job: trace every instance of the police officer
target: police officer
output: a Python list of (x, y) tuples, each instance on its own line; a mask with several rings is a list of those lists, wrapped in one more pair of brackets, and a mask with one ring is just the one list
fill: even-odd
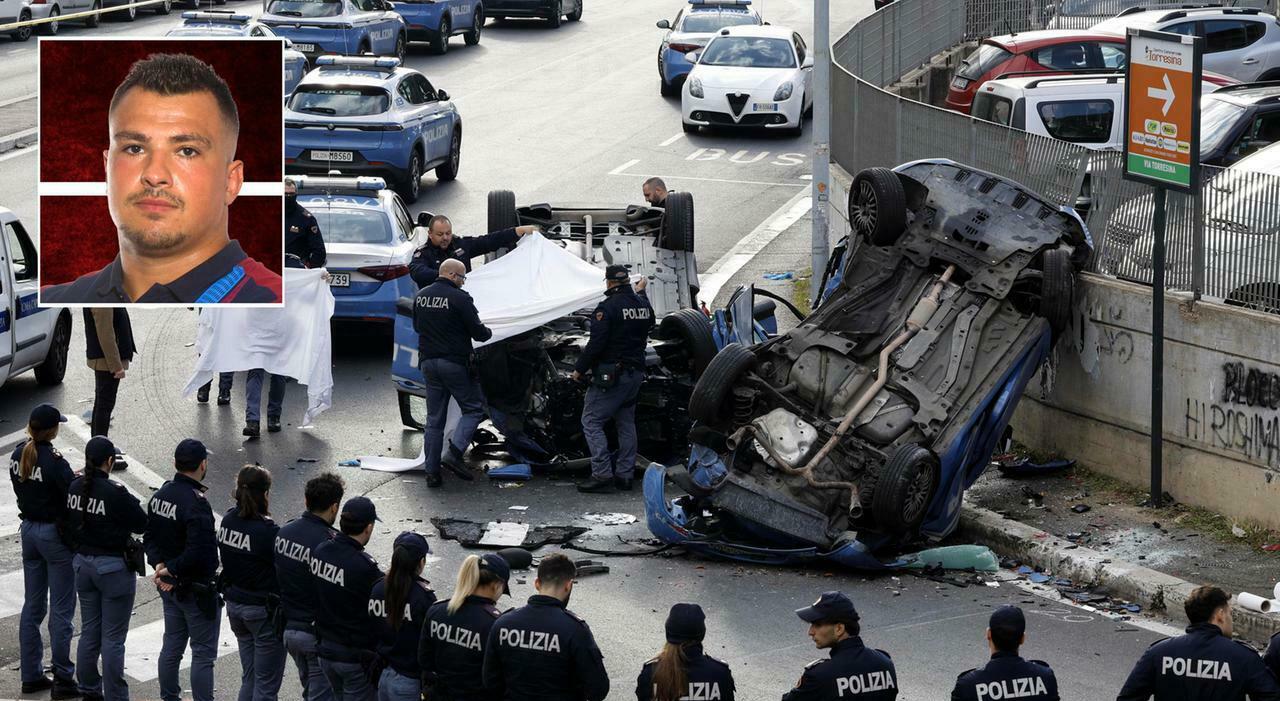
[(285, 178), (285, 225), (286, 229), (285, 244), (286, 254), (296, 255), (306, 268), (319, 268), (325, 265), (327, 257), (326, 247), (317, 220), (308, 210), (297, 202), (297, 190), (295, 181), (291, 178)]
[[(644, 365), (648, 334), (654, 325), (654, 315), (645, 293), (647, 279), (641, 278), (633, 292), (626, 265), (609, 265), (606, 270), (606, 299), (594, 309), (589, 340), (579, 357), (572, 378), (577, 382), (590, 373), (592, 383), (586, 394), (581, 419), (584, 436), (591, 452), (592, 478), (577, 487), (583, 493), (608, 493), (618, 489), (631, 490), (637, 449), (635, 406), (644, 377)], [(603, 426), (612, 419), (617, 433), (617, 453), (615, 459), (610, 450)]]
[(1271, 638), (1264, 654), (1263, 659), (1265, 664), (1275, 677), (1280, 680), (1280, 633), (1276, 633)]
[(602, 655), (586, 622), (567, 608), (577, 571), (573, 561), (559, 552), (542, 557), (534, 584), (538, 594), (530, 597), (526, 606), (509, 611), (500, 616), (489, 632), (483, 665), (484, 685), (500, 698), (515, 700), (532, 699), (564, 699), (601, 701), (609, 694), (609, 679), (603, 665)]
[(130, 534), (142, 534), (147, 526), (147, 516), (138, 500), (121, 484), (109, 479), (118, 450), (106, 436), (93, 436), (85, 446), (86, 470), (69, 485), (67, 501), (68, 538), (74, 545), (75, 582), (81, 609), (81, 627), (76, 664), (78, 686), (85, 701), (129, 701), (129, 691), (124, 675), (125, 644), (136, 592), (136, 576), (143, 573), (133, 571), (125, 556), (136, 543)]
[[(726, 663), (704, 653), (702, 643), (706, 632), (704, 611), (697, 604), (679, 603), (672, 606), (665, 623), (666, 643), (659, 655), (645, 663), (637, 679), (636, 696), (638, 701), (674, 699), (720, 699), (724, 701), (733, 701), (735, 686), (729, 667)], [(663, 673), (662, 670), (679, 670), (679, 674)], [(686, 686), (679, 686), (682, 679)]]
[(460, 567), (454, 592), (449, 600), (437, 602), (429, 609), (419, 645), (419, 663), (429, 698), (445, 701), (498, 701), (499, 697), (484, 688), (482, 677), (484, 652), (490, 630), (500, 615), (495, 603), (502, 594), (510, 595), (509, 587), (510, 569), (508, 562), (495, 552), (481, 555), (469, 555)]
[(258, 465), (244, 465), (237, 475), (233, 496), (236, 504), (224, 514), (217, 532), (222, 569), (222, 587), (230, 626), (237, 639), (242, 671), (238, 701), (275, 701), (281, 684), (286, 654), (276, 630), (275, 619), (279, 602), (279, 591), (274, 564), (274, 544), (279, 528), (269, 516), (271, 474)]
[(1246, 644), (1232, 639), (1233, 624), (1228, 593), (1217, 587), (1201, 586), (1192, 591), (1184, 605), (1189, 624), (1184, 635), (1155, 642), (1142, 656), (1130, 674), (1118, 696), (1116, 701), (1145, 701), (1153, 697), (1157, 701), (1242, 701), (1247, 697), (1252, 701), (1274, 701), (1280, 698), (1280, 685), (1255, 651)]
[[(472, 341), (487, 341), (493, 334), (481, 321), (471, 296), (461, 289), (466, 279), (466, 268), (459, 260), (446, 260), (440, 264), (438, 279), (417, 292), (414, 303), (414, 329), (419, 335), (420, 368), (426, 385), (427, 403), (427, 420), (424, 432), (425, 467), (428, 488), (442, 487), (441, 462), (461, 479), (469, 481), (474, 478), (462, 461), (462, 456), (484, 415), (483, 396), (470, 368)], [(442, 456), (448, 402), (451, 397), (459, 404), (462, 415), (448, 444), (447, 452)]]
[(991, 660), (982, 668), (970, 669), (959, 675), (951, 696), (952, 701), (978, 701), (984, 699), (1029, 699), (1035, 701), (1058, 701), (1059, 695), (1055, 676), (1047, 663), (1039, 660), (1025, 660), (1017, 654), (1025, 639), (1026, 620), (1022, 610), (1016, 606), (1006, 605), (998, 608), (990, 617), (986, 637), (991, 653)]
[(374, 559), (365, 550), (378, 517), (373, 502), (366, 497), (354, 497), (344, 504), (339, 520), (339, 533), (334, 538), (319, 545), (312, 552), (311, 570), (316, 591), (316, 625), (320, 665), (338, 701), (372, 701), (375, 696), (376, 679), (369, 675), (375, 659), (374, 650), (378, 637), (367, 613), (370, 596), (374, 586), (383, 575)]
[[(475, 237), (453, 237), (451, 220), (443, 215), (435, 215), (429, 219), (425, 232), (428, 241), (415, 251), (409, 265), (411, 278), (421, 288), (435, 282), (441, 265), (444, 261), (452, 259), (460, 261), (464, 267), (464, 272), (471, 272), (471, 258), (495, 252), (501, 249), (515, 247), (520, 237), (537, 230), (536, 226), (529, 225), (519, 226)], [(414, 232), (422, 235), (424, 227), (418, 227)]]
[[(19, 511), (25, 595), (19, 626), (20, 667), (23, 693), (28, 694), (50, 689), (54, 700), (79, 697), (73, 678), (74, 667), (69, 656), (76, 602), (71, 551), (60, 532), (65, 520), (68, 488), (75, 476), (69, 465), (52, 444), (61, 423), (68, 420), (51, 404), (41, 404), (31, 412), (26, 430), (29, 437), (17, 445), (11, 456), (10, 475)], [(43, 643), (39, 627), (49, 612), (49, 629), (54, 680), (44, 676)]]
[(297, 669), (305, 701), (331, 701), (333, 694), (328, 681), (320, 667), (316, 652), (317, 640), (314, 627), (317, 607), (315, 585), (311, 572), (312, 553), (319, 545), (332, 539), (335, 534), (333, 527), (344, 492), (344, 482), (334, 473), (323, 473), (306, 482), (304, 493), (306, 512), (279, 529), (275, 545), (275, 564), (285, 622), (284, 644)]
[(819, 659), (807, 665), (797, 685), (782, 696), (783, 701), (854, 699), (861, 701), (891, 701), (897, 698), (898, 690), (895, 667), (887, 652), (866, 647), (860, 637), (859, 616), (849, 598), (839, 591), (824, 592), (811, 606), (796, 610), (798, 617), (810, 624), (809, 634), (818, 649), (830, 649), (830, 659)]
[(421, 671), (419, 664), (418, 647), (429, 609), (436, 601), (436, 595), (422, 575), (430, 549), (426, 540), (421, 534), (405, 531), (395, 538), (391, 563), (386, 576), (373, 587), (368, 604), (369, 617), (381, 636), (377, 650), (386, 663), (378, 684), (378, 701), (418, 701), (422, 698)]
[(192, 650), (191, 693), (194, 701), (212, 701), (214, 688), (213, 671), (216, 662), (221, 611), (214, 580), (219, 561), (212, 510), (204, 495), (207, 488), (203, 483), (208, 467), (208, 451), (200, 440), (186, 438), (179, 443), (174, 453), (175, 475), (150, 498), (148, 520), (144, 542), (148, 561), (155, 569), (153, 578), (161, 597), (164, 614), (164, 636), (158, 660), (158, 675), (161, 697), (164, 701), (179, 701), (182, 689), (179, 680), (179, 667), (189, 642)]

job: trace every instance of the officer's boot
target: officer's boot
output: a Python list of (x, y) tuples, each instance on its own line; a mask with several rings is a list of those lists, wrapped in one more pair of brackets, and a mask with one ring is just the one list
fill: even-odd
[(21, 686), (21, 690), (23, 694), (31, 694), (38, 693), (42, 691), (50, 689), (53, 685), (53, 681), (46, 676), (42, 676), (37, 679), (29, 682), (23, 682)]
[(577, 490), (582, 493), (601, 494), (616, 492), (616, 488), (612, 479), (600, 479), (593, 477), (589, 480), (577, 485)]
[(209, 399), (210, 391), (210, 383), (207, 383), (200, 387), (197, 392), (197, 401), (202, 404), (207, 403)]
[(281, 430), (280, 416), (268, 416), (268, 432), (273, 433), (280, 432)]
[(614, 487), (619, 491), (633, 491), (633, 478), (625, 478), (614, 476)]
[(443, 485), (442, 475), (438, 473), (434, 474), (427, 474), (426, 479), (427, 488), (441, 488)]
[(256, 438), (260, 436), (260, 425), (259, 421), (246, 421), (246, 424), (242, 432), (242, 435), (252, 438)]
[(474, 476), (464, 463), (462, 453), (455, 446), (450, 443), (441, 461), (443, 465), (461, 479), (468, 481), (474, 480)]
[(231, 400), (230, 391), (224, 393), (220, 390), (217, 396), (216, 402), (217, 406), (226, 406), (230, 404)]
[(55, 676), (51, 692), (51, 699), (54, 701), (60, 701), (70, 699), (79, 698), (81, 694), (75, 681), (68, 678), (60, 678)]

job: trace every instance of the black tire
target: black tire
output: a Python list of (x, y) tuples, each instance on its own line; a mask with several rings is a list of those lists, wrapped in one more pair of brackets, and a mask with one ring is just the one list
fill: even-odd
[[(12, 31), (10, 35), (13, 41), (18, 42), (24, 42), (29, 40), (33, 31), (29, 25)], [(29, 22), (32, 18), (29, 10), (24, 9), (19, 13), (18, 22)]]
[(91, 11), (95, 13), (89, 16), (84, 19), (84, 24), (86, 28), (97, 28), (100, 24), (101, 17), (99, 13), (101, 9), (100, 3), (96, 0), (94, 1), (91, 7)]
[(563, 0), (556, 0), (552, 15), (548, 17), (548, 26), (553, 29), (558, 28), (562, 25), (562, 18), (564, 14), (563, 9)]
[(928, 506), (938, 488), (939, 463), (937, 458), (930, 450), (912, 442), (898, 447), (883, 467), (875, 482), (874, 492), (872, 496), (872, 515), (878, 528), (882, 531), (901, 535), (914, 536), (927, 513)]
[(35, 368), (34, 373), (38, 384), (42, 386), (50, 386), (59, 384), (63, 381), (67, 367), (71, 332), (71, 320), (69, 315), (63, 315), (56, 323), (49, 349), (43, 362)]
[(877, 167), (861, 170), (855, 178), (849, 194), (848, 213), (852, 228), (872, 244), (878, 246), (889, 246), (895, 244), (906, 225), (906, 197), (904, 187), (894, 172), (888, 168)]
[(699, 125), (682, 122), (682, 126), (684, 133), (690, 134), (698, 132)]
[(117, 14), (117, 19), (126, 22), (133, 22), (137, 19), (138, 13), (137, 7), (132, 5), (133, 0), (125, 0), (130, 5), (122, 12)]
[(445, 55), (448, 51), (451, 28), (451, 19), (446, 15), (442, 20), (438, 31), (435, 37), (431, 43), (431, 52), (436, 55)]
[(577, 5), (574, 11), (568, 14), (566, 18), (569, 22), (576, 22), (581, 19), (583, 12), (583, 4), (584, 0), (577, 0)]
[(691, 394), (688, 411), (690, 418), (697, 422), (710, 425), (720, 425), (726, 423), (724, 408), (741, 376), (755, 365), (756, 359), (754, 354), (743, 345), (732, 343), (727, 345), (715, 355), (697, 381)]
[(416, 202), (420, 195), (421, 190), (422, 162), (421, 156), (416, 149), (411, 156), (410, 166), (405, 178), (400, 187), (400, 195), (405, 202), (410, 204)]
[(170, 14), (172, 7), (172, 2), (169, 0), (165, 0), (165, 1), (154, 6), (156, 15), (166, 15)]
[(689, 308), (676, 311), (664, 317), (659, 324), (659, 332), (665, 338), (678, 338), (683, 342), (686, 356), (689, 362), (688, 370), (692, 378), (697, 380), (705, 371), (718, 352), (715, 342), (710, 321), (704, 314), (696, 309)]
[(445, 162), (436, 168), (436, 175), (438, 180), (444, 182), (456, 180), (460, 167), (460, 155), (461, 133), (461, 129), (455, 129), (452, 134), (450, 156)]
[(665, 204), (665, 212), (662, 222), (663, 246), (669, 250), (684, 251), (695, 251), (694, 206), (692, 196), (689, 192), (671, 192), (667, 197)]
[(507, 190), (495, 190), (489, 192), (487, 201), (488, 227), (489, 232), (499, 231), (520, 226), (514, 192)]
[[(56, 36), (60, 22), (56, 21), (44, 23), (38, 27), (38, 34), (45, 36)], [(60, 9), (56, 6), (51, 9), (50, 17), (60, 17)]]
[(424, 422), (417, 419), (413, 414), (412, 402), (415, 397), (410, 393), (402, 391), (397, 391), (400, 415), (403, 425), (408, 428), (419, 431), (424, 429)]
[(466, 45), (471, 46), (475, 46), (479, 44), (481, 39), (482, 30), (485, 20), (483, 12), (483, 5), (477, 4), (474, 9), (473, 14), (473, 25), (471, 29), (464, 34), (464, 40)]
[(662, 76), (660, 68), (660, 94), (664, 97), (676, 97), (680, 95), (680, 90), (678, 86), (672, 83), (667, 82)]
[(1074, 269), (1070, 252), (1064, 249), (1050, 249), (1043, 254), (1043, 274), (1040, 301), (1040, 314), (1047, 319), (1055, 335), (1064, 332), (1070, 324), (1075, 291)]
[(394, 51), (395, 53), (395, 57), (399, 59), (403, 62), (407, 54), (407, 41), (406, 36), (402, 33), (398, 34)]

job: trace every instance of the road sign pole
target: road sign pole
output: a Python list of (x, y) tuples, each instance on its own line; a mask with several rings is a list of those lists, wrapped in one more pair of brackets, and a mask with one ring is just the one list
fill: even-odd
[(813, 138), (813, 167), (811, 191), (811, 250), (812, 262), (810, 300), (811, 304), (817, 301), (822, 292), (818, 288), (827, 264), (829, 248), (829, 228), (828, 205), (830, 189), (830, 127), (831, 113), (830, 90), (831, 61), (829, 23), (829, 0), (814, 0), (814, 75), (812, 83), (814, 89), (812, 130)]
[(1166, 188), (1157, 186), (1154, 192), (1153, 243), (1152, 253), (1153, 279), (1151, 394), (1150, 503), (1153, 508), (1160, 508), (1162, 504), (1163, 371), (1165, 276), (1166, 202)]

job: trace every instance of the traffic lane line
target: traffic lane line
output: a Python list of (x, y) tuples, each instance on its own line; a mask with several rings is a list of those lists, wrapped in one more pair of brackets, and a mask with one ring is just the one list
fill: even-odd
[(642, 173), (610, 172), (609, 175), (622, 176), (640, 178), (658, 177), (668, 182), (678, 182), (682, 181), (695, 182), (709, 182), (727, 184), (756, 185), (774, 187), (792, 187), (805, 188), (810, 186), (805, 183), (793, 182), (759, 181), (721, 178), (714, 178), (690, 176)]
[(659, 147), (665, 147), (669, 146), (673, 144), (677, 141), (685, 137), (685, 134), (682, 132), (678, 133), (659, 144)]
[[(164, 636), (164, 620), (160, 619), (144, 625), (130, 628), (127, 635), (124, 666), (125, 674), (134, 680), (140, 682), (147, 682), (158, 678), (158, 659)], [(235, 636), (230, 626), (225, 610), (219, 611), (220, 625), (217, 652), (218, 659), (238, 649)], [(189, 668), (191, 664), (192, 652), (189, 644), (183, 655), (179, 669)]]
[(740, 240), (700, 276), (701, 287), (698, 296), (713, 306), (720, 290), (731, 278), (783, 232), (811, 210), (811, 198), (807, 191), (802, 190)]

